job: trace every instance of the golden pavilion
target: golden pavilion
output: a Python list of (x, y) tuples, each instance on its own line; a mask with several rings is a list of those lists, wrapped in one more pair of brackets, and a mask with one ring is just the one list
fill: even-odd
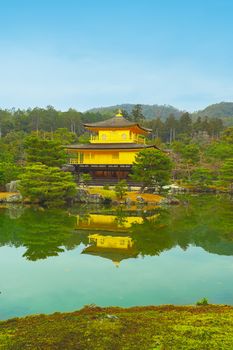
[(121, 236), (107, 235), (103, 233), (101, 234), (91, 234), (88, 236), (89, 242), (89, 246), (85, 248), (82, 252), (82, 254), (86, 254), (90, 255), (99, 256), (106, 259), (112, 260), (112, 261), (116, 267), (119, 267), (121, 261), (126, 259), (133, 258), (137, 258), (139, 253), (133, 246), (133, 241), (131, 237), (127, 236)]
[(130, 172), (137, 153), (141, 150), (147, 148), (156, 148), (156, 145), (147, 145), (145, 141), (147, 136), (152, 130), (140, 126), (137, 122), (133, 122), (125, 119), (120, 110), (115, 116), (107, 120), (88, 124), (84, 124), (84, 127), (91, 132), (90, 141), (88, 144), (67, 145), (67, 151), (70, 156), (70, 164), (74, 165), (75, 169), (78, 173), (89, 173), (93, 179), (113, 179), (117, 180), (127, 178)]

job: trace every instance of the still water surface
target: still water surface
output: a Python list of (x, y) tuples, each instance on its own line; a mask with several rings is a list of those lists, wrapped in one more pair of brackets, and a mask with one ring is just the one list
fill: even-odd
[(210, 302), (233, 304), (233, 200), (225, 196), (190, 196), (181, 198), (182, 204), (174, 207), (160, 208), (143, 208), (119, 209), (84, 206), (65, 210), (53, 210), (41, 211), (19, 207), (0, 208), (0, 319), (36, 313), (49, 313), (57, 311), (72, 311), (86, 304), (127, 306), (157, 304), (191, 304), (206, 296)]

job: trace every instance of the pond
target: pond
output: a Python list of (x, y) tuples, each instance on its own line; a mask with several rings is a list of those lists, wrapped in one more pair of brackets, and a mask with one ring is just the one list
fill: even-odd
[(193, 304), (204, 296), (212, 303), (233, 304), (233, 200), (226, 196), (200, 195), (198, 196), (181, 196), (181, 205), (168, 207), (157, 207), (112, 208), (93, 206), (82, 206), (64, 210), (44, 210), (15, 206), (0, 209), (0, 319), (37, 313), (51, 313), (57, 311), (72, 311), (80, 308), (87, 304), (96, 304), (102, 306), (121, 306), (171, 304)]

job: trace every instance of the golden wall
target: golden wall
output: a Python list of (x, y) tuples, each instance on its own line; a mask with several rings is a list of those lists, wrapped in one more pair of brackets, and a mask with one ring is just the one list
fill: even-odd
[(72, 153), (72, 158), (70, 159), (70, 163), (73, 164), (117, 164), (127, 164), (131, 165), (134, 162), (136, 155), (139, 151), (137, 150), (129, 150), (125, 151), (121, 150), (104, 150), (106, 151), (98, 150), (85, 150), (81, 152), (77, 150), (73, 150)]

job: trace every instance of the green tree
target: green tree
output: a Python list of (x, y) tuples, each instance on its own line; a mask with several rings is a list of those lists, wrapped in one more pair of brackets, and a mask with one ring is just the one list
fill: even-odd
[(145, 119), (145, 118), (142, 111), (142, 106), (140, 104), (136, 104), (133, 108), (132, 113), (132, 117), (133, 121), (137, 122), (141, 122), (140, 121)]
[(133, 171), (132, 178), (135, 180), (143, 183), (143, 188), (147, 187), (162, 186), (168, 183), (171, 176), (172, 163), (169, 157), (163, 152), (159, 150), (153, 149), (144, 149), (137, 154), (135, 161), (133, 164), (132, 171)]
[(84, 186), (87, 186), (88, 184), (92, 179), (91, 175), (88, 173), (83, 173), (85, 174), (81, 174), (81, 182), (83, 182)]
[(198, 163), (200, 159), (200, 149), (198, 145), (196, 144), (189, 144), (187, 145), (183, 145), (185, 146), (180, 149), (180, 153), (182, 158), (190, 163), (195, 164), (193, 163)]
[(176, 138), (176, 134), (177, 122), (173, 114), (170, 114), (166, 120), (165, 124), (164, 125), (165, 130), (166, 134), (167, 141), (171, 144), (175, 139)]
[(4, 186), (11, 181), (16, 180), (18, 179), (20, 174), (23, 172), (23, 168), (13, 163), (2, 162), (1, 164), (0, 162), (0, 186), (2, 187)]
[(119, 181), (116, 185), (114, 189), (115, 191), (116, 197), (119, 199), (123, 199), (125, 196), (128, 190), (128, 186), (126, 180), (123, 180)]
[(58, 142), (62, 145), (65, 145), (72, 144), (78, 141), (77, 135), (73, 132), (68, 131), (68, 129), (66, 128), (58, 128), (53, 134), (53, 139)]
[(40, 163), (44, 164), (48, 166), (60, 166), (65, 163), (66, 159), (66, 154), (64, 148), (59, 141), (55, 140), (44, 139), (33, 135), (26, 137), (25, 144), (24, 142), (27, 158), (28, 163)]
[(78, 142), (83, 144), (87, 144), (90, 143), (90, 133), (88, 132), (86, 132), (84, 133), (78, 137)]
[(72, 176), (69, 172), (62, 172), (59, 168), (55, 167), (49, 167), (45, 165), (41, 164), (34, 164), (26, 167), (25, 171), (20, 177), (21, 181), (19, 185), (19, 189), (23, 197), (28, 199), (32, 202), (37, 202), (43, 205), (48, 206), (59, 206), (63, 205), (74, 197), (76, 193), (76, 185)]
[(228, 143), (224, 141), (217, 141), (219, 142), (214, 142), (209, 145), (205, 150), (205, 152), (206, 156), (211, 158), (214, 159), (220, 160), (224, 160), (233, 156), (233, 144)]
[[(9, 160), (10, 158), (12, 162), (18, 162), (23, 161), (25, 157), (24, 142), (26, 135), (24, 132), (20, 131), (13, 131), (8, 133), (5, 137), (1, 139), (0, 145), (0, 149), (2, 144), (5, 149), (5, 152), (11, 156), (7, 159)], [(1, 154), (0, 157), (1, 159)]]
[(222, 166), (220, 170), (221, 176), (221, 178), (225, 184), (226, 183), (228, 185), (231, 192), (233, 191), (233, 158), (229, 159), (227, 159)]
[(211, 184), (212, 180), (213, 180), (213, 176), (210, 170), (206, 168), (198, 168), (196, 169), (195, 169), (191, 176), (191, 181), (192, 179), (193, 183), (202, 187), (204, 187), (210, 184)]
[(233, 144), (233, 127), (230, 127), (225, 130), (224, 131), (222, 137), (222, 139), (228, 143)]
[(192, 120), (189, 114), (189, 113), (185, 112), (187, 113), (182, 114), (179, 120), (179, 132), (182, 133), (186, 133), (187, 135), (191, 135), (192, 133)]

